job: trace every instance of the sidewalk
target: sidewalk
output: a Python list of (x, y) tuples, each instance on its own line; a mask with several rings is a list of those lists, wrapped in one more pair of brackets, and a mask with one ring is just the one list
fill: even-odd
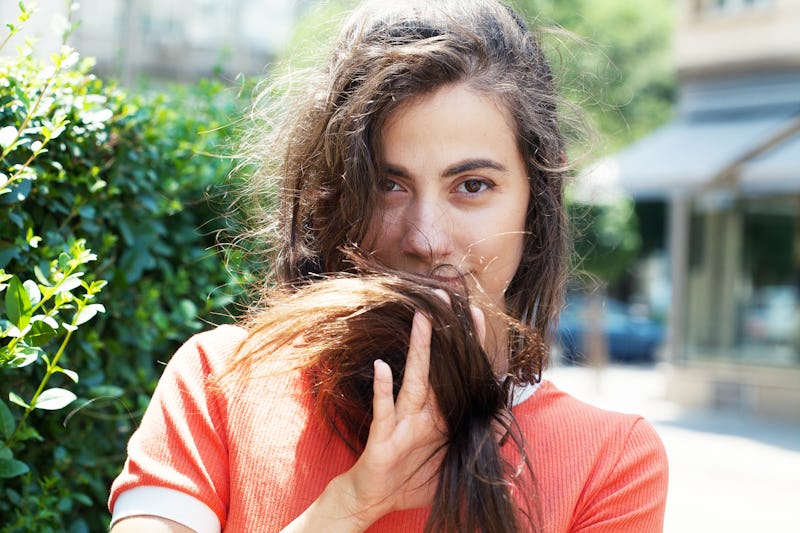
[(761, 533), (792, 533), (800, 531), (800, 520), (797, 513), (800, 502), (800, 425), (768, 421), (737, 413), (712, 411), (685, 411), (664, 400), (665, 378), (658, 368), (610, 366), (602, 370), (573, 366), (554, 366), (544, 374), (560, 388), (580, 399), (607, 409), (642, 414), (653, 424), (663, 439), (670, 461), (670, 483), (664, 532), (669, 533), (742, 533), (755, 531)]

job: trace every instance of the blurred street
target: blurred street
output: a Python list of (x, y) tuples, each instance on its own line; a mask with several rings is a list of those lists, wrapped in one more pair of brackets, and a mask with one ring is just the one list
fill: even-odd
[(669, 533), (717, 532), (736, 533), (742, 532), (785, 533), (800, 531), (797, 510), (800, 503), (800, 425), (764, 420), (738, 413), (722, 411), (685, 411), (665, 400), (665, 374), (656, 367), (609, 366), (601, 370), (576, 366), (554, 366), (545, 373), (546, 377), (562, 389), (583, 400), (598, 406), (619, 411), (642, 414), (654, 425), (664, 441), (670, 461), (670, 484), (664, 532)]

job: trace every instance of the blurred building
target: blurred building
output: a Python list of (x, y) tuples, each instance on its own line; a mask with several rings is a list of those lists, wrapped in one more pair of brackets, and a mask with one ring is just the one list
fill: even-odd
[[(240, 73), (252, 75), (261, 73), (290, 36), (297, 14), (310, 2), (293, 0), (81, 0), (72, 18), (81, 21), (68, 42), (83, 55), (97, 59), (96, 73), (130, 82), (141, 76), (153, 79), (188, 80), (215, 75), (232, 79)], [(30, 19), (26, 32), (41, 39), (38, 50), (50, 53), (59, 47), (59, 32), (55, 27), (62, 27), (69, 14), (66, 1), (58, 0), (39, 0), (37, 13)], [(0, 3), (0, 21), (13, 21), (18, 13), (16, 2), (4, 1)]]
[(672, 289), (669, 342), (666, 352), (672, 375), (669, 388), (671, 398), (687, 405), (729, 407), (765, 415), (800, 420), (800, 0), (680, 0), (674, 51), (681, 91), (674, 120), (617, 155), (611, 162), (619, 184), (642, 204), (664, 202), (668, 216), (668, 244)]

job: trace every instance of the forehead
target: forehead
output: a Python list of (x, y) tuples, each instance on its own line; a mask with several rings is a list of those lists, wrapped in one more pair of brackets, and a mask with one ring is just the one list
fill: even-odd
[(389, 114), (382, 129), (381, 156), (383, 160), (418, 158), (426, 155), (439, 154), (445, 157), (471, 157), (520, 158), (515, 122), (505, 103), (499, 98), (477, 92), (463, 83), (442, 86), (430, 93), (412, 98), (402, 103)]

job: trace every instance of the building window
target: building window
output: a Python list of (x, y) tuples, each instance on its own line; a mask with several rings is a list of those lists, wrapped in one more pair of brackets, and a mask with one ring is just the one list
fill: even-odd
[(771, 358), (773, 363), (800, 362), (800, 197), (789, 196), (784, 198), (762, 199), (750, 199), (744, 203), (742, 226), (741, 275), (741, 290), (739, 300), (739, 318), (741, 326), (740, 344), (744, 355), (751, 357), (761, 354)]
[(766, 7), (772, 4), (774, 0), (697, 0), (696, 4), (698, 12), (702, 14), (724, 14), (737, 13), (748, 10)]
[(731, 204), (708, 209), (695, 207), (692, 219), (692, 246), (690, 250), (687, 320), (687, 358), (694, 360), (718, 360), (763, 365), (800, 366), (800, 195), (787, 195), (782, 197), (741, 198)]

